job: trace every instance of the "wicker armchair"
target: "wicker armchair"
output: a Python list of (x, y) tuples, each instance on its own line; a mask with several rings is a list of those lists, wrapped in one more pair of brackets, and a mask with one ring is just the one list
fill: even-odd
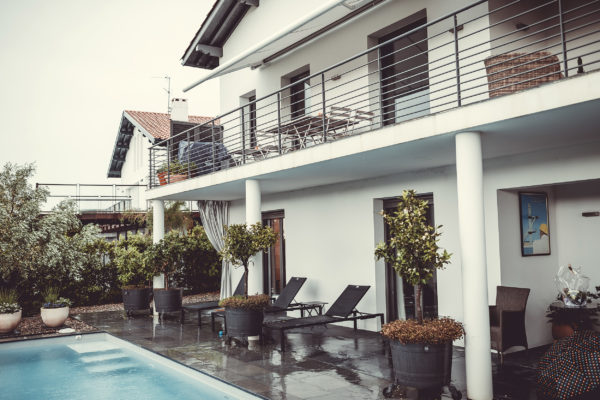
[(490, 306), (490, 322), (491, 348), (497, 351), (499, 355), (501, 366), (503, 363), (503, 354), (506, 349), (515, 346), (524, 346), (527, 351), (528, 347), (525, 326), (525, 313), (527, 301), (530, 291), (528, 288), (520, 288), (501, 286), (497, 286), (496, 306)]

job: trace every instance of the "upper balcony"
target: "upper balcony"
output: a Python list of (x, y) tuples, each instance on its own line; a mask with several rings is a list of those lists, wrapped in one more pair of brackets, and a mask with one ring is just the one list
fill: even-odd
[[(258, 162), (305, 154), (310, 164), (310, 150), (328, 143), (350, 143), (345, 138), (362, 135), (430, 115), (485, 101), (600, 69), (600, 0), (563, 1), (559, 0), (518, 2), (490, 1), (477, 2), (426, 24), (424, 15), (414, 14), (403, 27), (380, 39), (379, 44), (316, 73), (295, 76), (289, 84), (269, 95), (250, 100), (247, 104), (156, 144), (150, 148), (150, 188), (214, 174), (255, 164), (257, 173), (264, 173)], [(226, 180), (239, 179), (240, 174), (231, 174)], [(424, 137), (416, 133), (411, 135), (412, 140)], [(359, 146), (357, 152), (370, 150)]]

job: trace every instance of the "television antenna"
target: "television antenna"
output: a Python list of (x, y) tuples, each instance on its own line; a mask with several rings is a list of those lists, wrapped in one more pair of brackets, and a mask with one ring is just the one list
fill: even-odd
[(171, 77), (169, 76), (154, 76), (151, 78), (156, 78), (165, 79), (167, 82), (167, 88), (163, 88), (167, 94), (167, 114), (170, 114), (171, 110), (170, 101), (170, 93), (171, 95), (170, 85)]

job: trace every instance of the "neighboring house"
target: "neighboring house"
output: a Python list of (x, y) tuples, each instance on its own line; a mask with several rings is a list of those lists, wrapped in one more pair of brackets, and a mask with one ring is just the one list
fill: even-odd
[[(309, 277), (297, 300), (333, 301), (348, 283), (372, 286), (358, 308), (367, 312), (384, 312), (388, 320), (408, 315), (415, 295), (373, 256), (374, 245), (386, 238), (380, 210), (392, 208), (404, 189), (414, 189), (431, 202), (431, 221), (444, 227), (440, 245), (453, 254), (451, 264), (431, 281), (425, 301), (429, 313), (454, 317), (466, 323), (467, 379), (470, 398), (486, 398), (491, 392), (487, 303), (493, 303), (497, 285), (531, 287), (526, 324), (530, 348), (552, 342), (545, 312), (558, 293), (553, 280), (560, 265), (582, 266), (594, 286), (600, 284), (596, 252), (600, 230), (600, 218), (586, 217), (600, 211), (600, 6), (595, 1), (424, 1), (218, 0), (183, 56), (183, 64), (213, 70), (201, 81), (220, 76), (221, 122), (204, 124), (191, 132), (211, 132), (215, 149), (225, 148), (233, 163), (222, 164), (218, 159), (197, 158), (204, 167), (185, 181), (159, 186), (152, 166), (149, 199), (217, 200), (230, 202), (230, 223), (265, 221), (281, 232), (279, 246), (251, 269), (250, 292), (276, 292), (292, 275)], [(545, 194), (548, 215), (530, 213), (518, 201), (522, 192)], [(544, 222), (549, 235), (550, 254), (528, 256)], [(150, 147), (150, 160), (161, 157), (183, 139), (181, 135)], [(375, 320), (365, 320), (358, 326), (373, 330), (379, 329)]]
[[(170, 138), (172, 132), (177, 133), (190, 127), (210, 121), (212, 117), (194, 116), (189, 116), (187, 100), (175, 98), (171, 103), (171, 114), (140, 111), (123, 111), (107, 175), (108, 178), (120, 178), (122, 185), (147, 185), (149, 166), (148, 149), (157, 141)], [(146, 204), (147, 200), (145, 191), (143, 187), (137, 187), (129, 190), (126, 194), (131, 197), (131, 202), (126, 209), (139, 210), (147, 210)]]

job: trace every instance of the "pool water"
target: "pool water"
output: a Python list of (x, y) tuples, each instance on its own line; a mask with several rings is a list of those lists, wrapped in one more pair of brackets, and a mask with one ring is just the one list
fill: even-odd
[(255, 399), (260, 398), (248, 392), (128, 343), (107, 334), (94, 334), (59, 338), (29, 340), (17, 342), (0, 344), (0, 399), (20, 400), (39, 399), (56, 400), (75, 399), (97, 400), (112, 399), (204, 399)]

